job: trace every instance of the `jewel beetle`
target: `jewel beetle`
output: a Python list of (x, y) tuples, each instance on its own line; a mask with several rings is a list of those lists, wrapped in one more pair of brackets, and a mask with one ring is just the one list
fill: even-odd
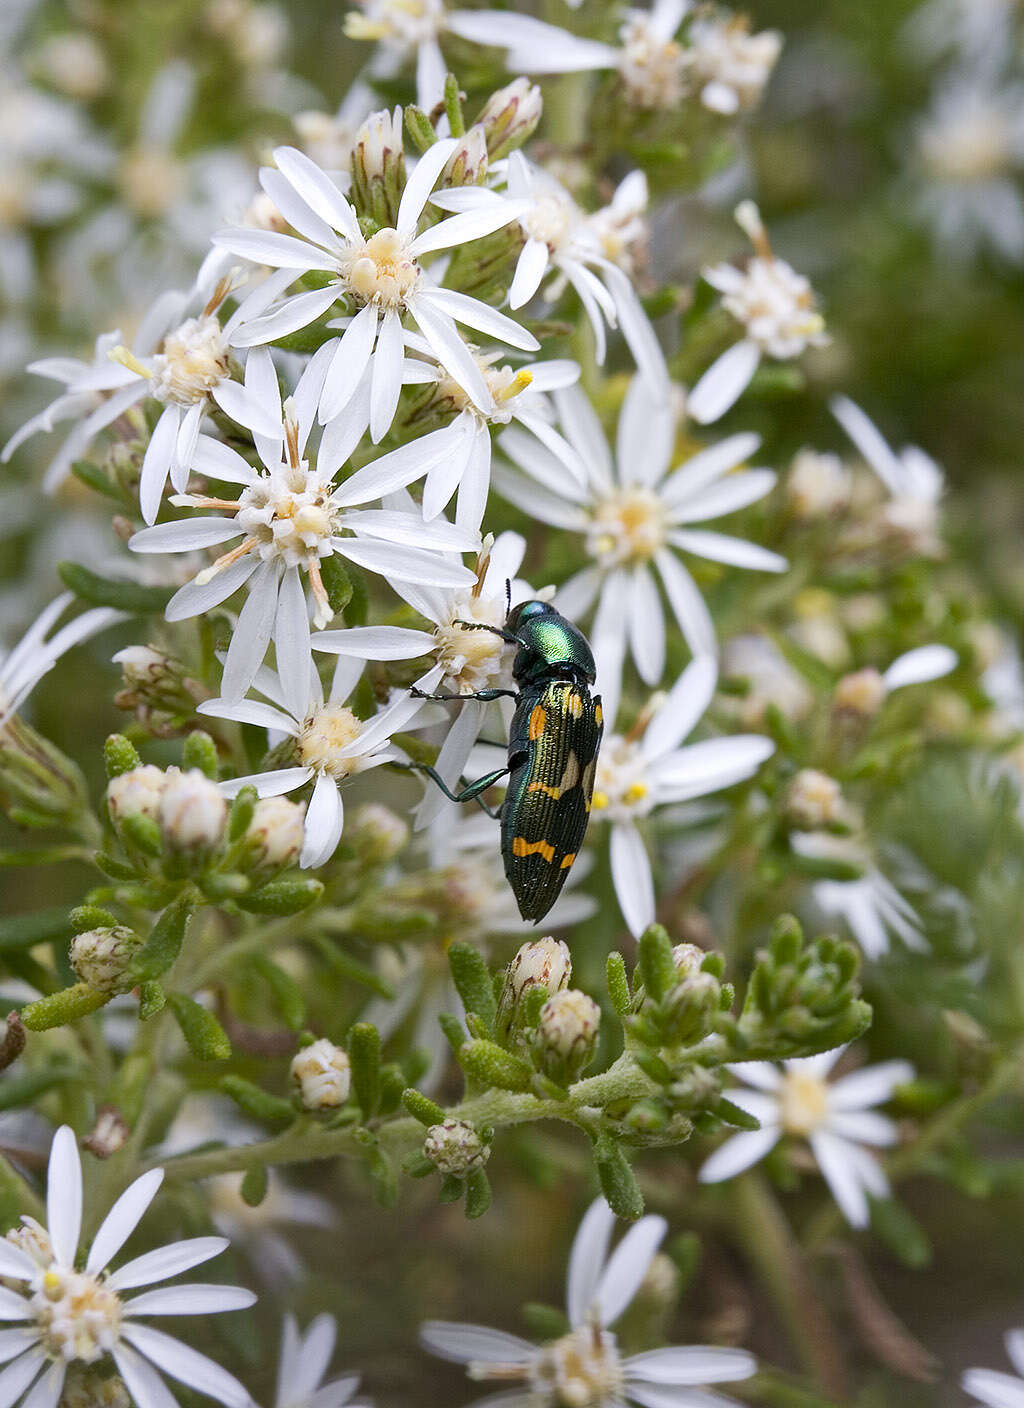
[(585, 636), (549, 603), (534, 599), (509, 608), (503, 629), (478, 622), (457, 622), (465, 629), (487, 630), (517, 647), (511, 670), (517, 689), (487, 689), (471, 694), (433, 694), (430, 698), (451, 700), (513, 698), (517, 701), (509, 733), (507, 764), (453, 793), (433, 768), (420, 764), (417, 769), (430, 775), (450, 799), (459, 802), (477, 801), (489, 811), (481, 795), (502, 778), (508, 776), (506, 799), (494, 813), (501, 822), (501, 849), (505, 872), (523, 919), (540, 922), (556, 901), (584, 840), (589, 818), (597, 758), (603, 730), (601, 699), (590, 692), (596, 676), (594, 657)]

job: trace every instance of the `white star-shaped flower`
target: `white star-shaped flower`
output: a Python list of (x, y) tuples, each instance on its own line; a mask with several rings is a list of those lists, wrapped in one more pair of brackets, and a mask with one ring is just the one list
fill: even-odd
[(541, 1347), (512, 1334), (477, 1325), (434, 1321), (422, 1325), (420, 1340), (429, 1353), (465, 1365), (472, 1380), (510, 1385), (506, 1392), (480, 1400), (475, 1408), (500, 1401), (502, 1408), (563, 1408), (584, 1403), (590, 1408), (616, 1408), (626, 1402), (646, 1408), (699, 1408), (712, 1402), (724, 1408), (736, 1408), (735, 1400), (706, 1392), (704, 1386), (743, 1380), (756, 1372), (756, 1360), (742, 1349), (679, 1345), (622, 1358), (610, 1326), (618, 1320), (638, 1293), (666, 1232), (668, 1224), (659, 1216), (646, 1216), (630, 1228), (612, 1254), (608, 1255), (616, 1218), (604, 1200), (598, 1199), (584, 1216), (571, 1250), (567, 1281), (568, 1333)]
[(340, 1408), (344, 1405), (360, 1408), (352, 1399), (360, 1384), (359, 1374), (352, 1374), (323, 1383), (334, 1350), (338, 1324), (332, 1315), (319, 1314), (302, 1334), (294, 1316), (290, 1314), (284, 1317), (282, 1341), (279, 1359), (274, 1408)]
[(75, 1134), (65, 1125), (54, 1136), (48, 1169), (47, 1228), (25, 1217), (22, 1226), (0, 1242), (0, 1274), (15, 1285), (0, 1288), (0, 1313), (11, 1327), (0, 1332), (0, 1358), (9, 1362), (0, 1374), (0, 1398), (12, 1406), (26, 1394), (25, 1408), (56, 1408), (70, 1367), (97, 1363), (109, 1354), (137, 1408), (160, 1408), (171, 1400), (157, 1370), (230, 1408), (247, 1408), (250, 1394), (231, 1374), (192, 1348), (145, 1323), (140, 1317), (214, 1314), (246, 1308), (256, 1301), (252, 1292), (237, 1286), (195, 1283), (145, 1290), (128, 1298), (124, 1292), (150, 1287), (210, 1260), (228, 1247), (226, 1238), (203, 1237), (177, 1242), (144, 1254), (111, 1271), (109, 1266), (136, 1228), (162, 1184), (163, 1170), (149, 1170), (127, 1188), (101, 1223), (83, 1264), (77, 1260), (83, 1209), (82, 1173)]
[(615, 456), (610, 452), (602, 426), (584, 394), (576, 388), (554, 393), (562, 430), (586, 467), (588, 481), (581, 487), (561, 463), (514, 427), (501, 434), (499, 446), (516, 463), (519, 473), (498, 467), (494, 480), (498, 492), (535, 519), (583, 535), (592, 564), (571, 577), (559, 590), (554, 603), (572, 620), (582, 619), (597, 605), (591, 636), (607, 718), (615, 717), (627, 646), (645, 683), (653, 687), (661, 681), (665, 658), (665, 619), (657, 583), (659, 578), (674, 616), (695, 655), (715, 653), (717, 646), (713, 622), (695, 582), (677, 555), (682, 552), (735, 566), (779, 573), (788, 566), (784, 558), (752, 543), (695, 526), (755, 503), (774, 487), (777, 475), (769, 469), (740, 469), (761, 442), (755, 434), (738, 434), (704, 448), (680, 464), (675, 463), (676, 412), (672, 396), (652, 387), (644, 377), (633, 378), (619, 418)]
[(0, 729), (9, 717), (18, 710), (38, 683), (67, 651), (117, 622), (127, 619), (125, 613), (107, 607), (93, 608), (78, 615), (52, 634), (47, 635), (74, 600), (73, 594), (69, 592), (60, 595), (44, 609), (18, 643), (8, 652), (0, 651)]
[(873, 1148), (892, 1146), (898, 1141), (897, 1124), (872, 1108), (891, 1099), (895, 1088), (914, 1079), (914, 1068), (906, 1061), (891, 1061), (864, 1068), (830, 1083), (827, 1076), (846, 1048), (841, 1047), (815, 1056), (786, 1061), (780, 1067), (767, 1062), (746, 1062), (729, 1065), (733, 1074), (755, 1089), (733, 1089), (728, 1098), (759, 1120), (761, 1129), (733, 1134), (707, 1159), (698, 1176), (703, 1183), (726, 1181), (761, 1160), (786, 1135), (806, 1139), (836, 1202), (848, 1222), (855, 1227), (867, 1226), (870, 1216), (869, 1196), (882, 1199), (889, 1196), (889, 1182)]

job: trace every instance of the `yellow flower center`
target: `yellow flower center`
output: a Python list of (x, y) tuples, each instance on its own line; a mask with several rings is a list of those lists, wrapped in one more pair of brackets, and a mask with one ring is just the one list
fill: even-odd
[(337, 704), (326, 704), (307, 720), (298, 739), (298, 751), (302, 765), (324, 772), (339, 780), (359, 771), (365, 766), (365, 757), (342, 757), (338, 755), (358, 738), (364, 726), (362, 721), (347, 707)]
[(594, 1324), (582, 1326), (545, 1347), (540, 1353), (531, 1371), (531, 1386), (542, 1403), (568, 1408), (600, 1408), (619, 1397), (623, 1384), (623, 1373), (614, 1335)]
[(633, 486), (613, 493), (595, 507), (587, 537), (587, 548), (591, 555), (607, 566), (649, 561), (666, 541), (667, 524), (664, 505), (657, 495), (649, 489)]
[(122, 1313), (121, 1300), (95, 1277), (51, 1264), (39, 1279), (30, 1303), (38, 1329), (39, 1343), (49, 1357), (65, 1363), (76, 1360), (90, 1365), (112, 1350), (118, 1340)]
[(420, 279), (421, 269), (417, 261), (408, 254), (405, 242), (394, 228), (384, 228), (367, 240), (361, 252), (353, 259), (344, 272), (350, 289), (365, 303), (373, 303), (385, 310), (402, 310), (407, 295), (411, 293)]
[(790, 1070), (784, 1076), (779, 1098), (782, 1127), (790, 1134), (806, 1136), (816, 1131), (825, 1120), (828, 1110), (828, 1087), (825, 1081), (804, 1071)]

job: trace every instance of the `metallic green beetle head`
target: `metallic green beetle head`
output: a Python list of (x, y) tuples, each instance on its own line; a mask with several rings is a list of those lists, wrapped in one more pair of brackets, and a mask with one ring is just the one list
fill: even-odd
[(596, 669), (592, 650), (583, 634), (546, 601), (530, 600), (513, 607), (508, 614), (505, 630), (516, 638), (520, 646), (513, 663), (513, 676), (520, 686), (561, 670), (579, 675), (591, 684), (595, 681)]

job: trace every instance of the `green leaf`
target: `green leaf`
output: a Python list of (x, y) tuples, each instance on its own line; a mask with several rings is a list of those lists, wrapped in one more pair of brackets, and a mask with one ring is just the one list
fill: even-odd
[(96, 465), (89, 461), (81, 460), (74, 462), (71, 467), (71, 472), (83, 483), (94, 491), (115, 500), (121, 505), (124, 501), (124, 497), (115, 482)]
[(262, 1088), (239, 1076), (231, 1074), (223, 1076), (219, 1084), (221, 1090), (233, 1100), (246, 1113), (260, 1120), (267, 1121), (293, 1122), (296, 1117), (296, 1110), (289, 1101), (266, 1092)]
[(453, 981), (467, 1012), (477, 1015), (484, 1023), (488, 1031), (493, 1030), (496, 1013), (493, 981), (485, 960), (476, 948), (469, 944), (457, 943), (450, 946), (448, 955)]
[(305, 998), (299, 985), (292, 976), (266, 956), (260, 955), (254, 959), (254, 966), (270, 989), (276, 1005), (286, 1025), (293, 1031), (300, 1031), (306, 1023), (307, 1007)]
[(644, 1200), (632, 1168), (621, 1146), (609, 1134), (602, 1134), (594, 1143), (594, 1156), (601, 1188), (606, 1200), (616, 1215), (626, 1220), (635, 1221), (643, 1214)]
[(458, 82), (454, 75), (449, 72), (445, 77), (443, 98), (445, 111), (449, 121), (450, 135), (454, 137), (460, 137), (464, 135), (466, 130)]
[(115, 916), (108, 911), (98, 906), (85, 904), (71, 910), (67, 920), (67, 926), (73, 935), (79, 935), (93, 929), (114, 927), (117, 923)]
[(491, 1041), (475, 1039), (464, 1043), (458, 1052), (458, 1059), (465, 1072), (486, 1087), (493, 1087), (514, 1091), (528, 1090), (532, 1077), (532, 1069), (526, 1062)]
[(139, 1015), (141, 1020), (147, 1020), (159, 1013), (166, 1006), (167, 996), (162, 986), (157, 980), (150, 980), (139, 984)]
[(112, 994), (98, 992), (83, 982), (41, 998), (21, 1009), (22, 1024), (29, 1030), (42, 1031), (65, 1025), (98, 1010), (111, 1000)]
[(338, 553), (320, 560), (321, 576), (331, 609), (336, 614), (345, 610), (353, 594), (352, 579), (343, 559)]
[(195, 730), (188, 735), (183, 746), (182, 763), (183, 768), (200, 770), (209, 780), (216, 782), (219, 777), (219, 762), (216, 746), (210, 735), (202, 730)]
[(407, 1111), (411, 1115), (427, 1128), (442, 1123), (445, 1118), (445, 1111), (431, 1099), (414, 1088), (407, 1088), (402, 1095), (402, 1103)]
[(280, 877), (238, 899), (239, 907), (251, 913), (275, 917), (286, 917), (299, 913), (317, 903), (323, 895), (324, 887), (320, 881), (312, 877), (290, 875)]
[(244, 835), (252, 821), (258, 796), (255, 787), (248, 785), (241, 788), (232, 801), (228, 816), (227, 833), (228, 841), (233, 844)]
[(181, 896), (164, 910), (158, 918), (145, 942), (133, 961), (131, 971), (136, 981), (141, 982), (160, 977), (171, 968), (178, 957), (184, 940), (187, 923), (193, 908), (193, 902), (189, 896)]
[(622, 954), (616, 951), (608, 954), (606, 966), (606, 981), (609, 995), (616, 1013), (621, 1017), (628, 1013), (631, 1002), (629, 983), (624, 960)]
[(79, 598), (92, 605), (110, 607), (133, 614), (162, 615), (175, 589), (146, 586), (130, 580), (101, 576), (78, 564), (68, 561), (58, 563), (58, 573), (65, 586)]
[(676, 983), (677, 979), (671, 941), (663, 926), (655, 924), (648, 927), (639, 940), (638, 966), (646, 991), (654, 1001), (660, 1002)]
[(258, 1207), (264, 1200), (268, 1191), (269, 1181), (268, 1171), (266, 1165), (254, 1165), (245, 1172), (240, 1190), (243, 1201), (249, 1206)]
[(407, 105), (404, 110), (405, 124), (410, 137), (422, 155), (437, 141), (437, 136), (426, 114), (418, 107), (414, 105)]
[(353, 1088), (365, 1123), (372, 1117), (378, 1107), (380, 1089), (380, 1063), (381, 1041), (379, 1032), (372, 1023), (360, 1022), (351, 1027), (348, 1038), (348, 1048)]
[(871, 1199), (871, 1227), (878, 1237), (908, 1267), (919, 1270), (931, 1264), (933, 1253), (930, 1239), (922, 1226), (905, 1207), (894, 1199)]
[(104, 742), (104, 755), (107, 777), (111, 779), (141, 766), (141, 757), (127, 738), (120, 734), (111, 734)]
[(202, 1061), (217, 1061), (230, 1059), (231, 1045), (226, 1033), (215, 1015), (186, 995), (170, 992), (167, 996), (167, 1002), (175, 1017), (192, 1054)]
[(484, 1215), (491, 1206), (492, 1196), (490, 1184), (486, 1172), (482, 1169), (477, 1169), (468, 1176), (466, 1187), (465, 1214), (468, 1219), (474, 1220)]

